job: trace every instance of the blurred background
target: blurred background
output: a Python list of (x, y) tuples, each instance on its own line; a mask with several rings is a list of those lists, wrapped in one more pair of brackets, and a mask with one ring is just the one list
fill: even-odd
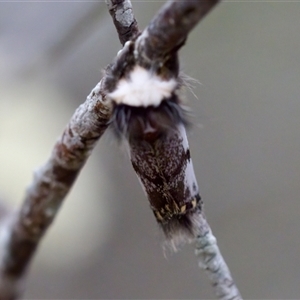
[[(186, 98), (193, 111), (193, 126), (189, 132), (191, 152), (207, 216), (223, 254), (244, 297), (254, 299), (294, 299), (300, 297), (300, 198), (300, 58), (300, 3), (295, 1), (224, 1), (206, 17), (191, 34), (181, 54), (181, 65), (184, 72), (200, 81), (194, 91), (198, 99), (187, 92)], [(99, 143), (39, 249), (28, 274), (25, 299), (206, 299), (215, 298), (206, 276), (197, 266), (192, 247), (188, 246), (178, 253), (165, 256), (162, 247), (163, 238), (123, 147), (107, 132)], [(0, 3), (0, 198), (14, 206), (20, 206), (26, 186), (30, 183), (33, 170), (45, 162), (56, 139), (75, 110), (101, 78), (103, 69), (113, 58), (121, 47), (104, 1), (9, 1)], [(162, 1), (133, 1), (134, 10), (141, 29), (145, 27), (162, 4)]]

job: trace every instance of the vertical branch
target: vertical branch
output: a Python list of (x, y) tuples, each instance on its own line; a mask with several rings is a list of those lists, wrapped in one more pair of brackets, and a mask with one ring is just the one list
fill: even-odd
[[(202, 211), (202, 202), (198, 193), (198, 187), (194, 173), (184, 126), (184, 122), (181, 118), (180, 101), (177, 97), (176, 90), (178, 86), (174, 88), (173, 83), (178, 79), (177, 52), (183, 44), (192, 29), (220, 0), (186, 1), (174, 1), (167, 3), (161, 10), (142, 34), (133, 42), (123, 49), (123, 63), (112, 65), (108, 73), (109, 80), (104, 84), (114, 104), (114, 125), (128, 140), (132, 165), (143, 186), (157, 221), (163, 230), (170, 245), (175, 248), (184, 242), (194, 241), (196, 246), (195, 252), (199, 260), (199, 266), (206, 270), (218, 300), (238, 300), (242, 299), (218, 247)], [(158, 82), (156, 91), (147, 90), (146, 86), (154, 85), (155, 80), (161, 81), (164, 85), (164, 91), (160, 94)], [(141, 85), (141, 80), (148, 68), (151, 69), (151, 76), (145, 77), (150, 80)], [(134, 57), (127, 56), (134, 47)]]
[(139, 33), (137, 22), (134, 16), (133, 11), (132, 5), (130, 0), (106, 0), (107, 5), (115, 26), (121, 43), (124, 46), (125, 42), (130, 40)]

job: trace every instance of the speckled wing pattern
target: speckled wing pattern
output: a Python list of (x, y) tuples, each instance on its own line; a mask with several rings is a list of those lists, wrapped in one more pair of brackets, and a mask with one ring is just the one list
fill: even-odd
[(151, 207), (158, 222), (162, 227), (167, 237), (171, 237), (172, 234), (176, 234), (176, 230), (185, 231), (192, 234), (193, 228), (193, 223), (190, 219), (191, 215), (201, 210), (201, 202), (199, 194), (197, 182), (195, 177), (185, 129), (182, 124), (178, 124), (174, 129), (170, 129), (163, 138), (159, 138), (153, 141), (135, 141), (130, 143), (130, 154), (132, 165), (141, 182), (148, 197)]

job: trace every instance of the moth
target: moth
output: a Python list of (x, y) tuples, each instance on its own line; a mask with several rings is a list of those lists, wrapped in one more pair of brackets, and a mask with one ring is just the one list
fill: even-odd
[(144, 189), (155, 217), (171, 246), (175, 248), (185, 242), (193, 240), (197, 234), (198, 224), (198, 217), (201, 212), (202, 204), (192, 162), (185, 128), (187, 124), (185, 113), (179, 94), (180, 89), (183, 83), (179, 75), (179, 65), (177, 53), (170, 55), (161, 63), (155, 63), (142, 58), (137, 53), (134, 40), (126, 43), (123, 49), (118, 55), (116, 62), (109, 66), (106, 71), (106, 79), (104, 83), (104, 89), (113, 106), (111, 125), (118, 136), (126, 140), (132, 165)]

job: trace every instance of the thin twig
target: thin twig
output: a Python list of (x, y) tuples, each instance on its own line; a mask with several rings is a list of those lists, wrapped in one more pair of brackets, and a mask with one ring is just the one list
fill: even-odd
[(124, 45), (126, 41), (130, 40), (139, 33), (137, 22), (134, 16), (133, 11), (132, 5), (130, 0), (106, 0), (107, 5), (117, 31), (121, 44)]
[(216, 239), (212, 233), (210, 227), (205, 218), (203, 214), (201, 214), (201, 223), (199, 227), (199, 231), (198, 235), (195, 240), (195, 253), (198, 258), (199, 267), (200, 267), (206, 271), (213, 287), (216, 295), (218, 299), (227, 300), (241, 300), (242, 298), (233, 280), (228, 267), (224, 260), (220, 251), (218, 247)]

